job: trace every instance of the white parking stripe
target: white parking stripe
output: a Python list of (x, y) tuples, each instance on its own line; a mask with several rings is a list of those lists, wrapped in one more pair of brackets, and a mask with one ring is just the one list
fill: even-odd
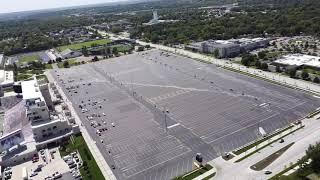
[(173, 125), (166, 127), (169, 129), (177, 126), (181, 124), (179, 123), (177, 123)]

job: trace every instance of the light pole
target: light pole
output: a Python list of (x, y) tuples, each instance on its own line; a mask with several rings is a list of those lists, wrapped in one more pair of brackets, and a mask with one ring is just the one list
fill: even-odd
[(169, 110), (166, 109), (163, 111), (164, 115), (165, 129), (167, 133), (167, 114), (169, 114)]

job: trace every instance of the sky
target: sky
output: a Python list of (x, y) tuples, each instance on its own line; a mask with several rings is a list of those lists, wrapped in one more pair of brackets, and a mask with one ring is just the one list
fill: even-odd
[(0, 0), (0, 13), (4, 13), (15, 12), (32, 10), (45, 9), (74, 6), (81, 5), (92, 4), (103, 3), (112, 2), (116, 2), (125, 1), (123, 0)]

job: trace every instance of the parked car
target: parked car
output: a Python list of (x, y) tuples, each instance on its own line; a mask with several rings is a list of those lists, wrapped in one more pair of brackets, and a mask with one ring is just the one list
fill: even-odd
[(30, 177), (34, 177), (35, 176), (39, 174), (36, 172), (32, 172), (30, 175)]

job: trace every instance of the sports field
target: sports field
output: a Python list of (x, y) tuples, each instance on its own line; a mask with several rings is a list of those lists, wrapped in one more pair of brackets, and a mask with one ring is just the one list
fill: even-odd
[(106, 44), (112, 41), (108, 39), (100, 39), (98, 40), (90, 41), (86, 42), (78, 43), (62, 46), (57, 47), (57, 49), (61, 52), (67, 49), (79, 50), (80, 49), (85, 46), (88, 48), (92, 46), (91, 45), (95, 44), (97, 45), (101, 45)]
[[(234, 149), (254, 140), (260, 137), (257, 128), (261, 127), (268, 133), (293, 122), (319, 107), (320, 99), (295, 90), (286, 88), (221, 69), (213, 65), (204, 64), (187, 58), (170, 54), (156, 50), (148, 51), (78, 66), (67, 69), (61, 69), (51, 72), (57, 81), (77, 109), (81, 119), (100, 149), (109, 165), (116, 165), (115, 175), (120, 179), (171, 179), (192, 169), (192, 161), (196, 153), (202, 153), (205, 161), (211, 160), (223, 153)], [(99, 135), (95, 130), (108, 128)]]

